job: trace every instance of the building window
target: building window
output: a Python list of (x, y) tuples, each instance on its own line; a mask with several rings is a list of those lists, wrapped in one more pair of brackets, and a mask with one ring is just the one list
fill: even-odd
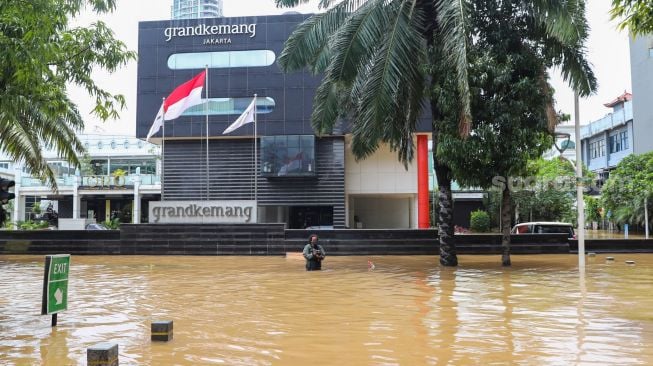
[(232, 51), (210, 52), (172, 54), (168, 59), (168, 67), (173, 70), (186, 69), (203, 69), (208, 65), (209, 68), (226, 68), (249, 67), (263, 67), (272, 65), (275, 62), (276, 56), (274, 52), (269, 50), (249, 50), (247, 51)]
[(9, 169), (9, 163), (7, 162), (0, 162), (0, 169)]
[(625, 150), (629, 148), (628, 139), (628, 135), (627, 131), (622, 131), (609, 136), (609, 145), (610, 153), (614, 153), (619, 152)]
[(287, 136), (267, 136), (261, 137), (261, 175), (265, 177), (290, 177), (315, 176), (315, 136), (311, 135), (289, 135)]
[(123, 144), (123, 145), (125, 149), (129, 149), (130, 145), (128, 140), (125, 140)]
[(617, 133), (613, 135), (609, 136), (609, 145), (610, 153), (614, 153), (618, 152), (622, 150), (621, 142), (618, 137), (619, 137)]
[(98, 141), (97, 146), (97, 148), (101, 150), (103, 148), (103, 144), (102, 141)]
[(624, 150), (629, 149), (628, 134), (628, 132), (627, 131), (623, 131), (619, 133), (619, 137), (621, 142), (622, 149)]
[(117, 145), (115, 141), (111, 141), (111, 144), (110, 142), (111, 149), (116, 149)]
[(649, 48), (649, 57), (652, 58), (653, 58), (653, 47), (651, 48)]
[[(251, 96), (246, 98), (209, 98), (208, 115), (241, 115), (252, 102)], [(271, 113), (274, 109), (276, 105), (274, 99), (267, 97), (258, 97), (256, 105), (256, 114), (264, 114)], [(199, 116), (207, 114), (205, 103), (191, 107), (182, 113), (183, 116)]]
[(90, 175), (107, 175), (108, 173), (108, 167), (109, 167), (107, 159), (94, 159), (96, 160), (91, 160), (90, 165), (90, 169), (94, 172)]
[(123, 171), (128, 174), (137, 174), (137, 168), (140, 168), (140, 174), (156, 174), (156, 163), (155, 159), (111, 159), (111, 174), (112, 174), (119, 169)]
[(602, 139), (594, 142), (590, 143), (590, 155), (591, 159), (594, 159), (605, 156), (605, 140)]

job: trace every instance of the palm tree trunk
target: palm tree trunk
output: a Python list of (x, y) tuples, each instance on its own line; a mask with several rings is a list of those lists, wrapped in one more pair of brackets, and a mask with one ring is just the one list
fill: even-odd
[(511, 194), (508, 183), (506, 184), (503, 190), (502, 199), (502, 210), (501, 214), (502, 226), (502, 266), (511, 266), (510, 253), (511, 239), (510, 235), (511, 229), (511, 219), (512, 213), (511, 198)]
[[(444, 266), (458, 266), (455, 242), (453, 222), (453, 203), (451, 187), (451, 170), (446, 166), (435, 163), (435, 170), (439, 192), (438, 199), (439, 203), (438, 224), (438, 230), (440, 249), (440, 263)], [(433, 155), (435, 161), (435, 149)]]

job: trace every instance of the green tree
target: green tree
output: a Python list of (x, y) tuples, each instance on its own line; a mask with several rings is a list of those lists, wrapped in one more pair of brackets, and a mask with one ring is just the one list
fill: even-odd
[[(551, 132), (560, 119), (554, 108), (546, 69), (558, 61), (551, 57), (550, 46), (545, 32), (533, 32), (528, 13), (516, 11), (522, 2), (518, 0), (475, 0), (471, 14), (471, 23), (475, 41), (470, 49), (470, 82), (472, 94), (472, 111), (474, 118), (471, 136), (463, 138), (449, 127), (443, 130), (438, 152), (438, 159), (451, 167), (454, 179), (463, 186), (489, 188), (499, 188), (501, 194), (502, 265), (510, 266), (510, 235), (513, 213), (513, 194), (518, 186), (513, 178), (530, 176), (529, 161), (536, 159), (553, 145)], [(447, 94), (446, 82), (439, 94)], [(591, 71), (586, 78), (591, 79)]]
[(4, 55), (0, 59), (0, 143), (0, 150), (16, 161), (23, 161), (32, 173), (47, 182), (56, 190), (55, 174), (43, 159), (42, 148), (54, 148), (62, 159), (79, 166), (78, 156), (84, 149), (75, 132), (83, 130), (84, 122), (76, 106), (67, 96), (67, 84), (82, 86), (97, 101), (93, 112), (102, 119), (118, 117), (117, 110), (124, 106), (124, 96), (114, 95), (96, 85), (91, 74), (95, 67), (99, 67), (111, 72), (135, 58), (135, 53), (128, 51), (123, 43), (115, 39), (112, 31), (103, 23), (98, 21), (88, 27), (70, 27), (69, 20), (88, 5), (98, 13), (111, 11), (115, 8), (115, 0), (32, 0), (28, 1), (0, 1), (0, 47)]
[[(432, 117), (433, 144), (439, 144), (439, 132), (443, 124), (456, 124), (462, 136), (468, 133), (471, 120), (471, 102), (468, 79), (468, 44), (475, 36), (468, 25), (468, 10), (473, 13), (474, 0), (320, 0), (320, 6), (330, 8), (326, 12), (313, 15), (298, 27), (289, 38), (278, 61), (286, 72), (308, 67), (312, 72), (325, 74), (316, 92), (312, 117), (313, 127), (318, 134), (330, 133), (342, 111), (341, 95), (347, 95), (352, 132), (352, 150), (358, 159), (371, 155), (383, 141), (397, 152), (399, 160), (407, 164), (414, 156), (413, 138), (418, 119), (427, 107)], [(565, 78), (584, 96), (594, 89), (595, 81), (583, 56), (583, 43), (588, 32), (584, 16), (584, 1), (552, 2), (547, 0), (521, 1), (514, 8), (515, 14), (526, 14), (525, 20), (533, 32), (541, 34), (548, 44), (548, 56), (557, 59)], [(440, 263), (447, 266), (457, 265), (452, 222), (451, 169), (436, 159), (435, 167), (439, 190), (439, 215)], [(433, 91), (444, 77), (453, 80), (456, 97), (451, 105), (442, 105)], [(309, 0), (275, 0), (279, 6), (293, 6)], [(457, 110), (453, 118), (449, 112), (444, 120), (443, 108)]]
[[(512, 214), (512, 196), (513, 186), (510, 178), (528, 175), (528, 161), (538, 157), (552, 145), (547, 116), (547, 108), (550, 97), (546, 88), (542, 88), (540, 79), (542, 63), (539, 56), (527, 47), (507, 51), (495, 43), (494, 46), (478, 44), (481, 50), (480, 56), (472, 61), (471, 76), (474, 121), (471, 136), (462, 139), (455, 131), (448, 131), (442, 134), (438, 158), (451, 167), (455, 180), (462, 185), (485, 188), (499, 188), (502, 194), (501, 206), (502, 238), (502, 263), (506, 266), (510, 265), (510, 234)], [(482, 16), (486, 24), (493, 23), (499, 27), (512, 27), (510, 19), (503, 19), (498, 13), (493, 21)]]
[[(602, 188), (602, 198), (605, 209), (611, 212), (611, 219), (619, 223), (644, 224), (644, 203), (647, 198), (649, 213), (653, 208), (653, 152), (637, 155), (631, 155), (623, 159), (611, 173), (609, 178)], [(650, 219), (653, 215), (649, 215)]]
[[(571, 162), (558, 157), (550, 160), (540, 158), (529, 162), (528, 166), (529, 174), (532, 179), (523, 184), (524, 188), (513, 195), (514, 202), (519, 211), (521, 221), (556, 221), (573, 222), (577, 219), (574, 204), (576, 200), (575, 169)], [(595, 178), (595, 174), (583, 166), (583, 175), (586, 182), (592, 182)]]
[(641, 35), (653, 33), (653, 3), (649, 0), (612, 0), (612, 9), (611, 11), (612, 19), (619, 19), (619, 29), (629, 29), (632, 34), (637, 35)]

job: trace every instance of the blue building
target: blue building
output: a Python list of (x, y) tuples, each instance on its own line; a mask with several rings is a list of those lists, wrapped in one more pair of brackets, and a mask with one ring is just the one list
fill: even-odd
[(634, 124), (633, 113), (632, 94), (626, 92), (604, 106), (612, 108), (612, 112), (600, 119), (581, 127), (581, 148), (582, 160), (587, 167), (598, 175), (598, 185), (608, 179), (610, 171), (615, 168), (620, 161), (634, 152), (633, 140), (633, 132)]

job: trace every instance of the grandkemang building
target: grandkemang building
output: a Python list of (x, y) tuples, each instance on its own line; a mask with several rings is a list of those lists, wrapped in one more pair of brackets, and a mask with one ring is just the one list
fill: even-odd
[[(165, 122), (165, 144), (162, 130), (149, 141), (162, 146), (162, 199), (166, 201), (257, 201), (257, 222), (285, 222), (288, 228), (324, 227), (345, 228), (413, 228), (429, 226), (429, 191), (428, 144), (430, 125), (428, 120), (423, 121), (419, 134), (415, 137), (418, 154), (416, 161), (406, 169), (388, 147), (382, 147), (372, 156), (362, 161), (356, 161), (351, 151), (347, 120), (342, 122), (330, 135), (316, 136), (310, 122), (314, 95), (322, 77), (307, 72), (283, 73), (277, 65), (277, 60), (289, 35), (308, 15), (287, 14), (278, 16), (152, 21), (139, 23), (139, 47), (136, 134), (138, 138), (145, 139), (164, 98), (175, 88), (208, 67), (208, 103), (190, 108), (179, 118)], [(248, 124), (227, 135), (221, 134), (247, 107), (257, 94), (257, 138), (254, 142), (254, 124)]]

